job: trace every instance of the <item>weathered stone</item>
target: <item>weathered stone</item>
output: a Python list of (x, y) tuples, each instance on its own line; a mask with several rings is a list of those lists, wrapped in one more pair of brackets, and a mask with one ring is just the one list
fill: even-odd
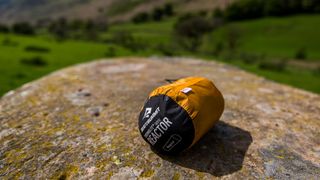
[[(68, 68), (54, 73), (37, 81), (25, 85), (20, 89), (10, 92), (0, 100), (0, 179), (18, 178), (23, 179), (44, 179), (48, 178), (63, 179), (69, 178), (76, 179), (150, 179), (210, 179), (215, 176), (231, 179), (263, 179), (268, 178), (291, 179), (320, 179), (320, 96), (266, 80), (233, 67), (219, 63), (179, 58), (171, 59), (158, 58), (142, 59), (137, 58), (99, 61)], [(137, 128), (138, 114), (149, 92), (154, 88), (166, 83), (164, 79), (174, 79), (188, 76), (203, 76), (213, 80), (222, 92), (226, 101), (226, 108), (220, 122), (198, 143), (191, 149), (176, 157), (161, 157), (153, 153), (141, 137)]]

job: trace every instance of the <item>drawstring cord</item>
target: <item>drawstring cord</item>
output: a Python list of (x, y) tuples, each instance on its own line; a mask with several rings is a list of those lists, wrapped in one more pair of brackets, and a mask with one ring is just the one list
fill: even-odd
[(180, 79), (166, 79), (164, 80), (171, 84), (172, 83)]

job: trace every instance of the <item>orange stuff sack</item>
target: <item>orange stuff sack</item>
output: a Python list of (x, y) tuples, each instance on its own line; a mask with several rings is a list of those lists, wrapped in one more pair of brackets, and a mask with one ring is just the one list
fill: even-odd
[(149, 143), (154, 150), (162, 154), (177, 154), (192, 146), (217, 123), (223, 112), (224, 108), (224, 100), (222, 94), (210, 80), (200, 77), (190, 77), (178, 80), (170, 84), (159, 87), (152, 91), (144, 105), (139, 117), (139, 129), (141, 134), (145, 141)]

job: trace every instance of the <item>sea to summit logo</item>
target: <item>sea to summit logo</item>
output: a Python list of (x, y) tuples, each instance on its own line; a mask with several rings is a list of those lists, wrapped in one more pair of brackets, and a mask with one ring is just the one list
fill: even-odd
[(143, 118), (144, 119), (145, 118), (149, 118), (152, 110), (152, 108), (146, 108)]

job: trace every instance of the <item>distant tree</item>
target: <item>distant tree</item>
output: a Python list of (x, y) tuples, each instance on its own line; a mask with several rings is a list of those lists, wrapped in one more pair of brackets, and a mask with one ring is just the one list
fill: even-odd
[(98, 17), (93, 19), (92, 20), (94, 24), (95, 29), (99, 32), (106, 32), (108, 30), (109, 26), (109, 24), (106, 18), (104, 17), (106, 16), (100, 16), (102, 17)]
[(132, 21), (135, 23), (142, 23), (146, 22), (150, 20), (150, 18), (149, 14), (145, 12), (140, 12), (142, 13), (139, 13), (133, 17)]
[(288, 0), (288, 15), (300, 13), (304, 12), (303, 11), (302, 0)]
[(158, 8), (153, 9), (152, 14), (152, 19), (155, 21), (161, 21), (162, 20), (164, 16), (164, 12), (163, 9), (158, 7)]
[(112, 41), (114, 43), (129, 49), (133, 51), (136, 51), (140, 49), (138, 48), (141, 48), (134, 37), (131, 32), (123, 30), (121, 31), (116, 31), (112, 36), (111, 42)]
[(228, 6), (225, 10), (224, 14), (226, 19), (230, 21), (240, 20), (251, 19), (259, 18), (263, 16), (264, 16), (264, 5), (265, 1), (263, 0), (238, 0), (240, 1), (236, 1)]
[(198, 47), (201, 43), (201, 39), (204, 34), (212, 30), (212, 25), (208, 19), (204, 18), (204, 17), (187, 14), (179, 19), (175, 25), (174, 28), (175, 33), (176, 37), (180, 40), (182, 45), (186, 48), (191, 51), (196, 51)]
[(12, 30), (13, 32), (17, 34), (30, 35), (34, 35), (35, 33), (34, 27), (30, 24), (27, 22), (19, 22), (14, 24), (13, 23)]
[(52, 22), (49, 27), (49, 32), (53, 34), (57, 39), (62, 40), (68, 37), (69, 33), (69, 30), (67, 20), (64, 18), (61, 18), (57, 19), (58, 20)]
[(213, 20), (213, 26), (216, 28), (223, 25), (225, 21), (224, 18), (224, 13), (220, 8), (216, 8), (213, 12), (212, 16)]
[(303, 0), (284, 0), (280, 1), (274, 0), (267, 0), (269, 1), (265, 1), (265, 14), (269, 16), (284, 16), (301, 13), (305, 13), (312, 12), (312, 8), (311, 10), (309, 6), (307, 9), (304, 9), (304, 2), (307, 2), (308, 0), (307, 1)]
[(10, 31), (9, 27), (4, 24), (0, 24), (0, 33), (9, 33)]
[(135, 23), (142, 23), (151, 20), (156, 21), (160, 21), (164, 19), (162, 18), (169, 17), (173, 16), (175, 12), (174, 13), (174, 8), (172, 3), (167, 3), (163, 6), (154, 8), (151, 13), (143, 12), (139, 13), (131, 19)]
[(241, 8), (238, 3), (234, 3), (226, 7), (225, 12), (224, 10), (225, 19), (229, 21), (241, 20), (243, 18), (238, 17), (239, 14), (242, 13), (241, 10)]
[(265, 5), (264, 12), (265, 10), (265, 15), (270, 16), (281, 16), (288, 15), (288, 7), (287, 0), (282, 1), (276, 0), (268, 0)]
[(307, 51), (305, 47), (301, 47), (303, 48), (298, 49), (295, 54), (295, 58), (301, 60), (303, 60), (307, 58)]
[(76, 20), (72, 20), (68, 25), (70, 30), (75, 31), (79, 30), (83, 30), (85, 27), (86, 22), (82, 21), (84, 20), (78, 19), (74, 19)]
[(301, 1), (303, 11), (306, 13), (320, 13), (320, 1), (318, 0), (301, 0), (302, 2)]
[(313, 10), (314, 0), (302, 0), (302, 8), (304, 12), (309, 12), (307, 11)]
[(222, 10), (220, 9), (222, 8), (216, 8), (215, 10), (214, 8), (213, 15), (212, 14), (213, 18), (223, 18), (224, 14)]
[(92, 40), (97, 40), (98, 36), (98, 30), (95, 23), (93, 22), (95, 21), (89, 20), (88, 19), (85, 25), (85, 34), (87, 39)]
[(200, 10), (200, 12), (199, 10), (197, 14), (200, 16), (205, 17), (208, 15), (208, 11), (204, 10)]
[(163, 8), (163, 11), (165, 15), (169, 17), (174, 15), (174, 8), (172, 3), (166, 3)]
[(231, 21), (235, 21), (242, 20), (259, 18), (265, 16), (285, 16), (302, 13), (320, 13), (320, 0), (238, 0), (227, 6), (223, 13), (226, 20)]
[(314, 7), (314, 12), (316, 13), (320, 13), (320, 1), (317, 1), (317, 2)]
[(85, 29), (89, 31), (95, 28), (95, 22), (94, 24), (93, 20), (90, 19), (86, 21), (85, 25)]

